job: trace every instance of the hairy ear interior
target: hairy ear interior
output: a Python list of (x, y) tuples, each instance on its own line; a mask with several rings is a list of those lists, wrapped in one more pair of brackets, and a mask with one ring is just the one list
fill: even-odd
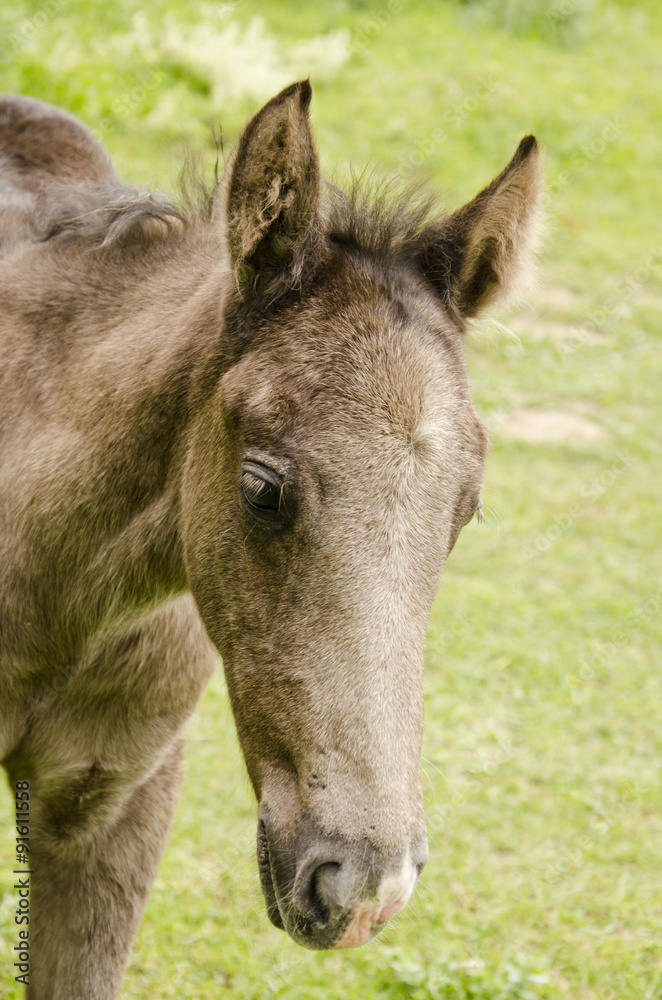
[(428, 228), (422, 237), (423, 243), (420, 260), (423, 271), (447, 305), (465, 318), (473, 317), (495, 301), (510, 298), (519, 292), (531, 272), (533, 255), (539, 224), (542, 175), (538, 145), (534, 135), (523, 138), (511, 162), (487, 187), (470, 202), (437, 224)]
[(300, 280), (307, 254), (314, 240), (320, 195), (319, 166), (309, 121), (309, 109), (313, 90), (307, 80), (289, 86), (266, 104), (249, 122), (240, 138), (229, 166), (225, 200), (227, 236), (237, 287), (242, 291), (263, 289), (278, 280), (293, 286)]

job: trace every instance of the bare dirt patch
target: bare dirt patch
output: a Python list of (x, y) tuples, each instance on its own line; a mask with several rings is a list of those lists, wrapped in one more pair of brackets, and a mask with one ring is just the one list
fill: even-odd
[(597, 344), (603, 341), (603, 335), (597, 331), (586, 326), (555, 320), (543, 319), (534, 313), (528, 312), (519, 314), (511, 318), (510, 325), (513, 331), (520, 337), (531, 337), (537, 340), (549, 339), (559, 342), (567, 342), (580, 343), (584, 345)]
[(642, 305), (656, 308), (662, 310), (662, 295), (651, 291), (641, 286), (637, 291), (635, 295), (636, 302)]
[(520, 409), (510, 414), (500, 426), (499, 431), (503, 436), (511, 439), (532, 442), (564, 443), (571, 442), (588, 442), (602, 439), (605, 435), (603, 429), (593, 421), (570, 411), (560, 411), (528, 409)]
[(551, 310), (566, 310), (575, 308), (581, 299), (580, 295), (565, 286), (557, 284), (550, 284), (540, 286), (536, 289), (533, 297), (535, 304), (547, 307)]

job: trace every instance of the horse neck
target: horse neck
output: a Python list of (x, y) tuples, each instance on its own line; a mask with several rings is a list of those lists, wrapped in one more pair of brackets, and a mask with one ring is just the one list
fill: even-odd
[(122, 302), (107, 297), (101, 309), (91, 294), (87, 335), (81, 326), (80, 350), (66, 381), (77, 422), (83, 429), (75, 452), (69, 446), (67, 484), (46, 500), (57, 505), (64, 575), (75, 580), (68, 609), (80, 608), (79, 619), (91, 626), (160, 602), (187, 590), (179, 532), (180, 482), (187, 451), (189, 428), (198, 406), (220, 377), (220, 348), (223, 299), (229, 282), (222, 268), (189, 258), (187, 269), (182, 259), (162, 260), (150, 271), (122, 281)]

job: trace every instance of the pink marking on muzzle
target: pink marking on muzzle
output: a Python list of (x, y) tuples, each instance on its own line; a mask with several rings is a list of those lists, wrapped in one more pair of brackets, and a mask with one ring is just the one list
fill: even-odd
[(341, 949), (361, 946), (369, 941), (377, 928), (381, 928), (393, 915), (403, 908), (407, 901), (407, 895), (394, 902), (383, 905), (378, 901), (364, 901), (354, 904), (351, 919), (343, 935), (335, 945), (334, 949)]

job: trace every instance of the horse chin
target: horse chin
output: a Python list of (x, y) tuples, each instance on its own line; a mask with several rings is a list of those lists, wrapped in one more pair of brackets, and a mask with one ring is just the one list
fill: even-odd
[(330, 950), (340, 947), (339, 943), (343, 938), (351, 917), (351, 912), (347, 911), (333, 926), (300, 925), (294, 921), (291, 927), (286, 927), (288, 934), (295, 943), (309, 950)]

